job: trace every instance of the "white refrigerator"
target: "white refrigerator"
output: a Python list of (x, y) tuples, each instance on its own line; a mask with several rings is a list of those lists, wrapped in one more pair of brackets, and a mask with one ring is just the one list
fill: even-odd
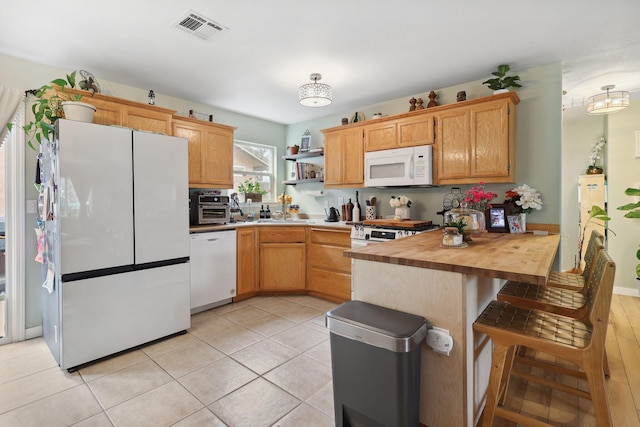
[(188, 202), (188, 148), (186, 139), (125, 129), (59, 119), (55, 141), (42, 144), (39, 160), (41, 193), (39, 204), (39, 223), (44, 235), (42, 247), (46, 278), (43, 284), (43, 336), (61, 368), (72, 370), (85, 363), (185, 330), (190, 327), (189, 229)]

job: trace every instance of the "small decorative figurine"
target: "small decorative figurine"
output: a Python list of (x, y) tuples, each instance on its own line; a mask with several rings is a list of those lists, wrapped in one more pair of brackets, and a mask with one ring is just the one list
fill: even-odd
[(418, 98), (417, 103), (416, 109), (419, 110), (426, 108), (423, 105), (423, 100), (422, 98)]
[(428, 104), (427, 103), (427, 108), (438, 106), (438, 104), (436, 100), (437, 95), (435, 91), (430, 91), (429, 95), (428, 96), (429, 100), (430, 100)]
[(189, 110), (189, 116), (187, 117), (194, 118), (195, 118), (194, 110)]
[(465, 101), (466, 99), (466, 92), (464, 91), (459, 91), (457, 94), (457, 102)]
[(151, 105), (155, 105), (155, 95), (153, 90), (150, 90), (148, 94), (148, 104)]
[(417, 100), (416, 99), (412, 97), (409, 102), (410, 103), (410, 107), (409, 111), (415, 111), (416, 109), (416, 104)]

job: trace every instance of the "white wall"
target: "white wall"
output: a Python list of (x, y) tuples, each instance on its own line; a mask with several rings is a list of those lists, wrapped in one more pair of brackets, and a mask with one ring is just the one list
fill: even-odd
[[(624, 218), (624, 211), (618, 211), (617, 207), (632, 201), (630, 197), (624, 195), (624, 190), (629, 187), (640, 187), (640, 159), (634, 157), (634, 138), (635, 130), (640, 128), (640, 103), (632, 100), (629, 108), (613, 114), (601, 116), (589, 116), (584, 108), (575, 108), (565, 111), (563, 125), (563, 157), (562, 180), (563, 208), (561, 228), (567, 240), (577, 244), (579, 233), (577, 203), (577, 176), (585, 173), (588, 163), (588, 155), (595, 140), (603, 136), (607, 139), (604, 152), (604, 172), (606, 176), (608, 202), (606, 208), (611, 220), (608, 225), (609, 229), (607, 248), (616, 264), (615, 293), (639, 296), (635, 267), (639, 261), (634, 257), (640, 243), (640, 221)], [(562, 254), (561, 265), (564, 270), (574, 267), (575, 251)]]
[(616, 210), (617, 207), (634, 201), (631, 197), (624, 194), (625, 189), (629, 187), (640, 188), (640, 158), (636, 158), (634, 154), (634, 144), (635, 132), (640, 129), (640, 102), (632, 101), (630, 107), (617, 113), (608, 115), (607, 132), (607, 167), (606, 171), (608, 183), (608, 210), (611, 220), (608, 226), (617, 234), (609, 237), (608, 249), (611, 256), (616, 263), (616, 276), (615, 283), (617, 293), (627, 289), (631, 295), (640, 296), (638, 292), (640, 281), (636, 280), (635, 267), (640, 261), (635, 256), (640, 244), (640, 219), (632, 219), (624, 218), (625, 211)]
[(585, 174), (589, 162), (588, 155), (594, 142), (601, 137), (605, 136), (604, 125), (607, 116), (594, 116), (586, 114), (586, 108), (582, 107), (568, 110), (563, 113), (562, 168), (562, 186), (561, 190), (562, 198), (561, 228), (564, 240), (569, 243), (566, 250), (561, 253), (561, 270), (573, 269), (578, 251), (577, 247), (580, 231), (579, 223), (578, 186), (578, 176)]

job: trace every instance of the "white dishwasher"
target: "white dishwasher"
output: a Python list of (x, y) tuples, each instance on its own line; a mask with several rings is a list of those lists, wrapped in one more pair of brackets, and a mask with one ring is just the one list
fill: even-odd
[(196, 313), (214, 307), (231, 302), (231, 298), (236, 295), (236, 230), (223, 230), (219, 231), (190, 234), (190, 260), (191, 282), (191, 314)]

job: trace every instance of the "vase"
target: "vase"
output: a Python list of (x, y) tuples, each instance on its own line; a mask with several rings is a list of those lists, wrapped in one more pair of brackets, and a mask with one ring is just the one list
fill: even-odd
[(602, 174), (603, 172), (603, 168), (599, 166), (591, 165), (587, 168), (586, 173), (587, 174)]
[(495, 95), (509, 92), (509, 89), (507, 88), (503, 89), (494, 90), (493, 93)]
[(262, 194), (256, 193), (244, 193), (245, 195), (245, 201), (249, 200), (249, 199), (254, 203), (258, 202), (262, 202)]
[(94, 122), (93, 121), (93, 117), (96, 111), (96, 107), (90, 104), (77, 101), (66, 101), (62, 103), (63, 110), (66, 119), (90, 123)]
[(526, 213), (520, 213), (519, 215), (520, 217), (521, 233), (526, 233)]
[(526, 213), (521, 213), (517, 215), (511, 215), (507, 216), (509, 228), (510, 233), (519, 234), (526, 232)]
[(396, 207), (395, 210), (395, 218), (398, 219), (410, 219), (410, 208), (406, 206), (402, 206), (400, 207)]

